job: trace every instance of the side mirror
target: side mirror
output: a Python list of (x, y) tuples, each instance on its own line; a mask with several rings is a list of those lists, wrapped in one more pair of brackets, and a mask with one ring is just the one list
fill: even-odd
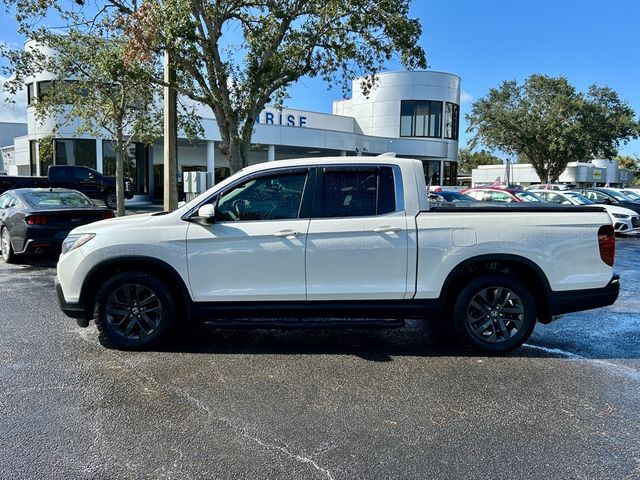
[(95, 179), (96, 177), (95, 173), (91, 172), (88, 173), (88, 178), (91, 180)]
[(208, 204), (201, 206), (198, 210), (197, 216), (191, 218), (197, 223), (205, 225), (209, 224), (213, 224), (215, 221), (215, 208), (213, 204)]

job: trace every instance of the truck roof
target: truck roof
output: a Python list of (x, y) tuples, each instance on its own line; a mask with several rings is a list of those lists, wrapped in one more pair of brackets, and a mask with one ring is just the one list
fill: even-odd
[(246, 167), (241, 170), (244, 173), (249, 173), (271, 169), (324, 164), (340, 165), (344, 164), (353, 165), (361, 164), (365, 165), (378, 164), (392, 164), (412, 166), (420, 160), (409, 158), (401, 158), (388, 155), (380, 155), (378, 156), (340, 156), (318, 157), (283, 160), (279, 160), (272, 162), (264, 162)]

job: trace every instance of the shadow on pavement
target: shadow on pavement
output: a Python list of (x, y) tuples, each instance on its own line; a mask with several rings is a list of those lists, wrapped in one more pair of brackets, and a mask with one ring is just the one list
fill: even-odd
[[(492, 355), (476, 351), (453, 340), (429, 322), (407, 321), (407, 327), (391, 329), (255, 329), (207, 329), (191, 335), (182, 335), (154, 351), (194, 354), (289, 355), (349, 355), (375, 362), (392, 362), (394, 357), (410, 356), (431, 357), (472, 357), (485, 358)], [(502, 356), (510, 358), (564, 358), (574, 355), (569, 352), (555, 351), (551, 348), (526, 345)], [(611, 358), (611, 355), (587, 354), (578, 356), (586, 359)], [(616, 358), (640, 358), (640, 352), (628, 355), (615, 355)]]

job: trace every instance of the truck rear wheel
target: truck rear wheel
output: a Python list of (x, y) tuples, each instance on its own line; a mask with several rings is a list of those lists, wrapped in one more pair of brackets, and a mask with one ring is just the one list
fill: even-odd
[(170, 291), (163, 281), (152, 275), (141, 272), (122, 272), (109, 279), (100, 289), (97, 296), (96, 309), (96, 324), (101, 334), (100, 341), (104, 346), (125, 349), (139, 349), (159, 344), (165, 340), (174, 327), (176, 318), (176, 307)]
[(475, 278), (465, 285), (460, 291), (454, 303), (454, 324), (457, 334), (468, 344), (474, 348), (489, 353), (505, 353), (522, 345), (529, 337), (533, 331), (537, 316), (535, 299), (529, 288), (516, 276), (499, 273), (492, 273)]
[(107, 208), (114, 210), (117, 209), (117, 196), (115, 191), (110, 191), (105, 194), (104, 199), (105, 204)]

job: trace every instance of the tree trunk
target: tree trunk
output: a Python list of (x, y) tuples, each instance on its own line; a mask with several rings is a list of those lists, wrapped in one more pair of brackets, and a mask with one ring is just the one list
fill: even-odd
[(226, 148), (226, 153), (229, 163), (231, 174), (233, 174), (240, 170), (246, 166), (246, 162), (248, 147), (243, 148), (240, 142), (235, 142), (231, 140)]
[(116, 156), (116, 186), (117, 208), (116, 215), (119, 217), (125, 215), (124, 194), (124, 163), (123, 140), (121, 131), (118, 131), (117, 135), (115, 152)]
[(165, 51), (164, 58), (164, 81), (168, 84), (164, 89), (164, 143), (163, 147), (164, 159), (164, 182), (163, 207), (165, 211), (174, 211), (178, 206), (178, 191), (177, 176), (178, 170), (177, 147), (177, 97), (176, 90), (169, 85), (175, 84), (175, 69), (170, 60), (168, 51)]

